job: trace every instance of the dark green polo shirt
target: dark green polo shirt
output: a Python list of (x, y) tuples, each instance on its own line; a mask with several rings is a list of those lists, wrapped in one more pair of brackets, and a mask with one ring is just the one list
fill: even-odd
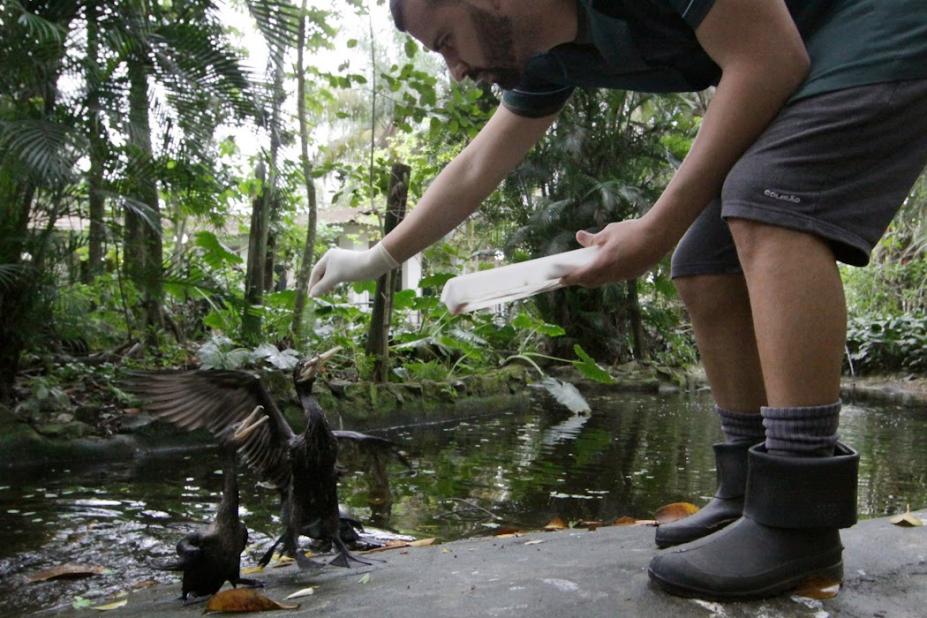
[[(535, 117), (550, 114), (562, 108), (575, 87), (600, 87), (657, 93), (697, 91), (718, 83), (721, 71), (696, 40), (694, 31), (709, 12), (715, 0), (578, 0), (579, 32), (577, 40), (531, 58), (519, 85), (503, 93), (503, 104), (517, 114)], [(927, 0), (789, 0), (785, 1), (803, 37), (812, 61), (810, 74), (791, 100), (840, 89), (887, 81), (927, 78)]]

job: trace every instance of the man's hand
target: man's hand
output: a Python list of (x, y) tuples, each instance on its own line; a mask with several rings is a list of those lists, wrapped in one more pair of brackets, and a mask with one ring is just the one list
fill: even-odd
[(595, 235), (581, 230), (576, 235), (577, 242), (586, 247), (596, 246), (600, 248), (596, 260), (587, 266), (579, 268), (560, 279), (566, 285), (580, 285), (584, 287), (596, 287), (604, 284), (631, 279), (642, 275), (661, 259), (671, 248), (676, 239), (657, 233), (650, 229), (649, 222), (644, 219), (633, 219), (624, 221), (611, 223)]
[(309, 284), (309, 297), (317, 297), (330, 291), (338, 284), (342, 282), (367, 280), (376, 278), (393, 269), (399, 267), (399, 263), (388, 253), (382, 243), (378, 243), (373, 248), (362, 251), (358, 251), (335, 248), (328, 250), (314, 267), (311, 274)]

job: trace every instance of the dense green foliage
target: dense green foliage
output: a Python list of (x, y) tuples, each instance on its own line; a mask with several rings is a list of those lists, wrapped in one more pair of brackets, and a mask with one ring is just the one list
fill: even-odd
[[(306, 233), (306, 175), (321, 187), (321, 206), (357, 209), (357, 219), (381, 223), (393, 161), (412, 167), (408, 206), (412, 208), (436, 173), (467, 144), (498, 105), (497, 93), (488, 88), (448, 82), (441, 66), (412, 40), (381, 26), (382, 1), (302, 10), (287, 0), (251, 0), (241, 3), (255, 34), (243, 43), (210, 0), (135, 2), (13, 0), (0, 5), (0, 226), (0, 399), (47, 398), (74, 372), (59, 370), (90, 354), (103, 372), (125, 362), (192, 366), (213, 348), (232, 364), (287, 362), (283, 356), (340, 344), (339, 370), (346, 376), (367, 377), (373, 361), (362, 352), (370, 318), (366, 308), (349, 304), (346, 289), (295, 316), (303, 328), (294, 336), (295, 291), (284, 276), (299, 269), (306, 237), (317, 239), (308, 256), (316, 258), (342, 234), (338, 226), (320, 226), (317, 237)], [(664, 261), (643, 279), (593, 290), (566, 289), (507, 307), (502, 312), (451, 317), (436, 299), (450, 274), (572, 249), (577, 228), (598, 230), (611, 221), (642, 215), (660, 193), (698, 130), (708, 94), (668, 96), (578, 90), (548, 136), (470, 221), (424, 254), (422, 292), (399, 291), (394, 302), (391, 379), (449, 379), (512, 362), (571, 362), (591, 377), (605, 379), (601, 367), (636, 360), (662, 366), (685, 366), (697, 360), (689, 328)], [(924, 370), (923, 315), (927, 314), (927, 187), (919, 183), (866, 270), (845, 270), (852, 321), (848, 345), (856, 370)], [(306, 108), (311, 131), (312, 166), (300, 166), (290, 99), (299, 20), (306, 20)], [(263, 293), (255, 303), (246, 292), (247, 247), (266, 247)], [(245, 211), (266, 208), (265, 244), (254, 245)], [(266, 75), (247, 70), (258, 38), (272, 57)], [(348, 58), (332, 67), (331, 50)], [(373, 291), (371, 282), (355, 286), (355, 291)]]

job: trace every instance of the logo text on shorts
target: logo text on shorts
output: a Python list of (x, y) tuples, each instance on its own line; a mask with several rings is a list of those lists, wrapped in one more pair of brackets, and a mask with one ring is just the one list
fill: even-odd
[(783, 194), (776, 191), (769, 189), (764, 190), (764, 195), (778, 200), (785, 201), (797, 204), (801, 203), (802, 199), (797, 196), (789, 194)]

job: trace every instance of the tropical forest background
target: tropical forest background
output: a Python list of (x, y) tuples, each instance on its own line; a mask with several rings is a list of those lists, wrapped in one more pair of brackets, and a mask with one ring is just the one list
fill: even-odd
[[(395, 220), (390, 204), (412, 209), (431, 179), (472, 138), (498, 105), (498, 92), (469, 83), (454, 83), (438, 59), (395, 30), (382, 0), (331, 3), (303, 0), (1, 0), (0, 15), (0, 404), (23, 416), (90, 400), (119, 405), (118, 373), (127, 365), (174, 367), (291, 367), (297, 356), (341, 345), (338, 373), (350, 380), (443, 380), (492, 371), (515, 356), (537, 364), (570, 363), (588, 374), (629, 363), (648, 365), (671, 375), (699, 363), (689, 325), (669, 277), (668, 259), (641, 279), (592, 290), (564, 289), (496, 310), (452, 317), (439, 301), (442, 284), (456, 274), (576, 248), (573, 233), (646, 212), (689, 148), (712, 93), (659, 96), (578, 90), (550, 133), (469, 222), (423, 254), (418, 289), (403, 290), (390, 278), (386, 308), (351, 300), (378, 297), (376, 282), (363, 282), (322, 299), (306, 298), (306, 282), (313, 263), (346, 233), (344, 225), (326, 222), (326, 212), (349, 212), (371, 230), (374, 243)], [(927, 369), (927, 181), (921, 178), (866, 269), (844, 269), (850, 314), (847, 372), (918, 374)]]

